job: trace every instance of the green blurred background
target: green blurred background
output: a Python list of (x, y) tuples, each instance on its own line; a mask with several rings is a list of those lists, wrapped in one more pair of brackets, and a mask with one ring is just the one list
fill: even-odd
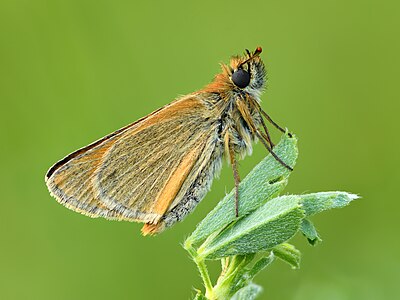
[[(269, 73), (269, 86), (263, 97), (263, 107), (276, 120), (299, 136), (300, 157), (286, 192), (291, 193), (342, 190), (361, 194), (362, 198), (344, 209), (328, 212), (313, 219), (325, 242), (313, 248), (300, 236), (293, 241), (303, 253), (302, 268), (295, 271), (278, 261), (255, 280), (265, 288), (262, 299), (400, 299), (398, 282), (400, 278), (399, 201), (396, 192), (399, 182), (398, 136), (400, 48), (399, 4), (395, 1), (199, 1), (35, 1), (1, 0), (0, 5), (0, 23), (1, 175), (2, 197), (0, 213), (0, 299), (189, 299), (193, 293), (192, 287), (201, 287), (201, 282), (194, 265), (180, 244), (206, 214), (233, 185), (231, 170), (225, 166), (220, 179), (215, 181), (211, 191), (192, 216), (156, 238), (140, 237), (140, 224), (92, 219), (65, 209), (50, 197), (44, 183), (44, 174), (53, 163), (70, 152), (149, 113), (180, 95), (195, 91), (208, 83), (219, 70), (219, 61), (228, 62), (229, 56), (260, 45)], [(241, 162), (240, 170), (243, 177), (267, 153), (258, 143), (253, 155)], [(219, 266), (216, 262), (210, 266), (215, 276)]]

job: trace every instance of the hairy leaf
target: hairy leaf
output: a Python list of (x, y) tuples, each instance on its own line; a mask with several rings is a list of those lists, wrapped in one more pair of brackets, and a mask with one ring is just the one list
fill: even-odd
[(283, 196), (274, 199), (268, 202), (249, 215), (241, 219), (237, 222), (226, 228), (216, 236), (207, 240), (197, 251), (198, 257), (205, 259), (217, 259), (228, 256), (237, 255), (244, 255), (250, 253), (254, 253), (272, 248), (290, 239), (300, 228), (301, 222), (304, 217), (304, 212), (299, 202), (299, 196)]
[(231, 299), (232, 300), (254, 300), (262, 291), (262, 287), (259, 286), (255, 284), (252, 283), (240, 289)]
[(291, 265), (293, 269), (298, 269), (300, 266), (301, 255), (300, 251), (296, 249), (293, 245), (286, 243), (274, 247), (273, 252), (278, 258), (286, 262), (290, 265)]
[(347, 205), (352, 201), (359, 198), (359, 195), (352, 194), (345, 192), (333, 191), (335, 192), (323, 192), (300, 195), (300, 201), (304, 208), (306, 215), (309, 216), (334, 208), (339, 208), (343, 207)]

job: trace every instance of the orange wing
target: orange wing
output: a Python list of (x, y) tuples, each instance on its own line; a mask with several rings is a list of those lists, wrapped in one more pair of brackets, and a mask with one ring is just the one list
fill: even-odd
[(92, 217), (103, 217), (109, 219), (136, 221), (151, 223), (157, 223), (173, 202), (187, 177), (209, 143), (211, 135), (215, 133), (212, 113), (198, 96), (187, 96), (168, 105), (140, 120), (117, 131), (96, 142), (69, 155), (54, 165), (48, 172), (46, 176), (46, 182), (49, 189), (58, 202), (73, 210)]

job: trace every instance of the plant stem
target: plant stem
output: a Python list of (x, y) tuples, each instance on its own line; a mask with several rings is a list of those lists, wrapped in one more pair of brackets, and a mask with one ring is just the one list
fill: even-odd
[(208, 272), (207, 267), (204, 261), (205, 260), (198, 260), (196, 259), (194, 260), (197, 266), (203, 281), (206, 291), (205, 295), (207, 299), (214, 299), (213, 293), (213, 288)]
[(207, 299), (214, 299), (213, 285), (212, 285), (210, 277), (208, 272), (207, 267), (203, 259), (198, 257), (196, 252), (194, 248), (189, 244), (185, 244), (185, 249), (188, 251), (192, 258), (194, 262), (195, 262), (200, 274), (203, 281), (204, 286), (206, 290), (206, 291), (205, 295)]

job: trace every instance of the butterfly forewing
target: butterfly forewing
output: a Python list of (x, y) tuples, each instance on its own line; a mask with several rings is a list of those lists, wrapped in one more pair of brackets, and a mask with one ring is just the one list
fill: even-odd
[(192, 169), (207, 147), (212, 146), (209, 141), (215, 139), (209, 135), (216, 132), (208, 130), (213, 119), (210, 111), (198, 97), (190, 96), (176, 101), (123, 130), (115, 135), (111, 135), (97, 144), (77, 151), (77, 155), (72, 154), (52, 168), (46, 181), (49, 188), (56, 197), (58, 201), (69, 208), (93, 217), (103, 217), (111, 219), (118, 219), (131, 220), (155, 223), (167, 211), (190, 173), (194, 176)]

